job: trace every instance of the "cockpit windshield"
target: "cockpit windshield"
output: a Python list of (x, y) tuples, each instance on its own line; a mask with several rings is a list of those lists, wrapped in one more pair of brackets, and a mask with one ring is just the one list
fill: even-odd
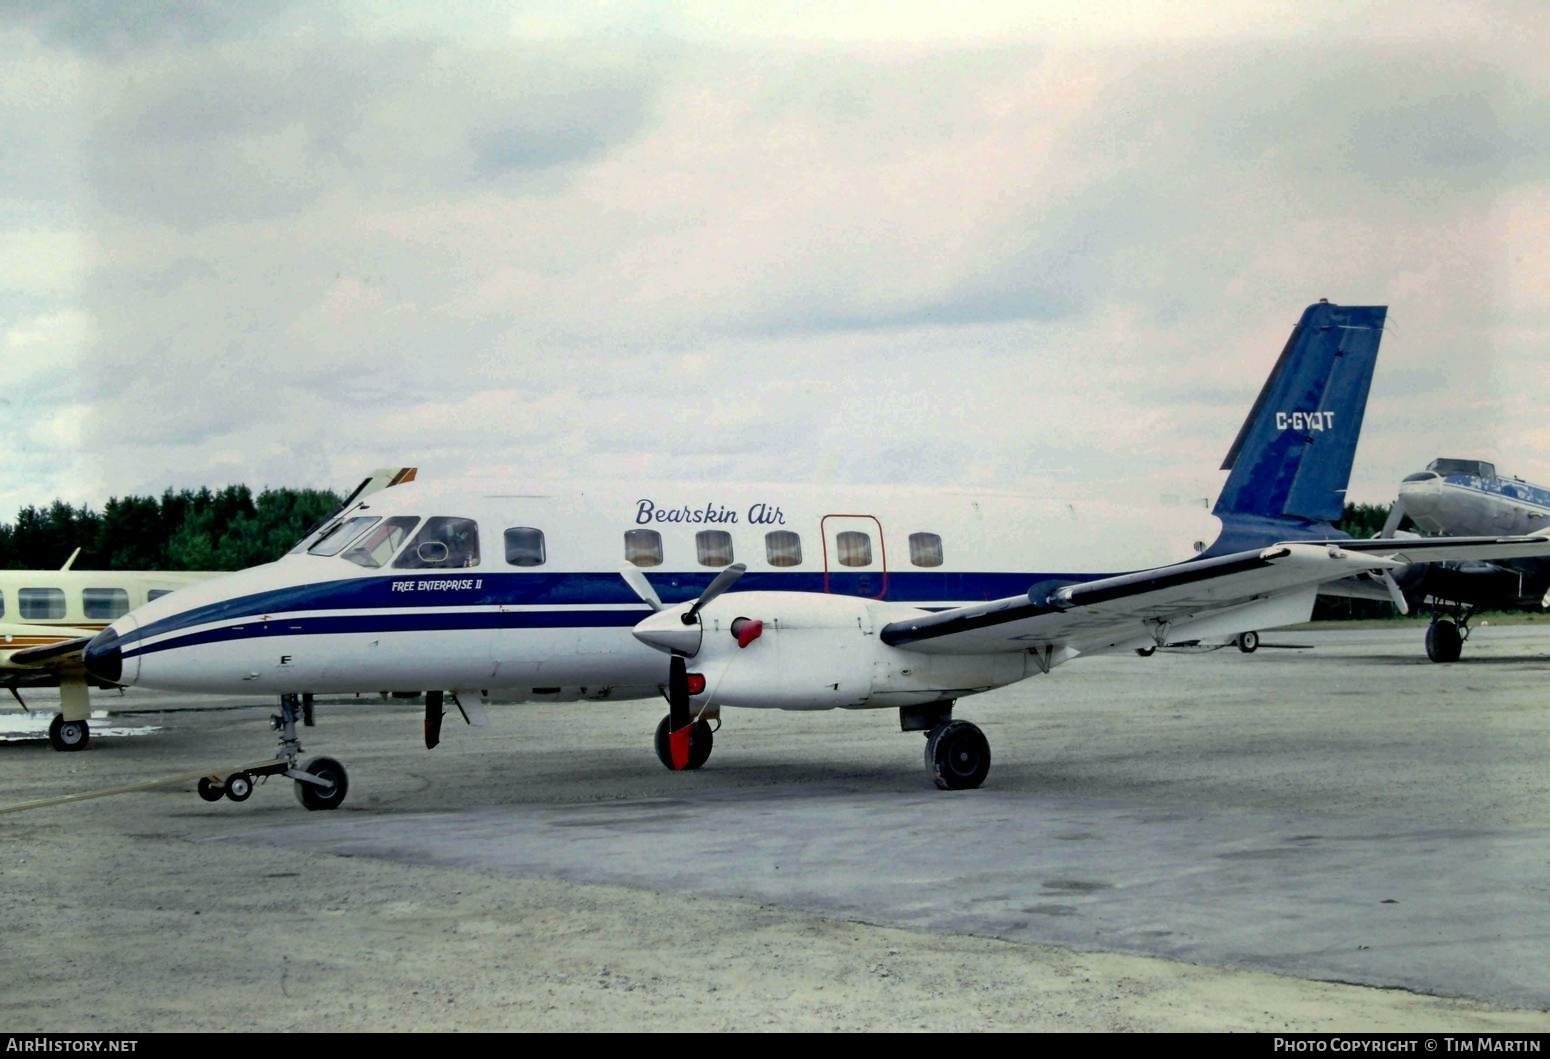
[(1495, 465), (1482, 461), (1474, 460), (1439, 458), (1428, 464), (1427, 470), (1446, 476), (1462, 475), (1483, 478), (1496, 478)]
[(388, 562), (408, 537), (419, 520), (417, 516), (394, 516), (387, 519), (369, 532), (356, 544), (343, 554), (342, 558), (367, 568), (377, 568)]
[(430, 517), (410, 544), (394, 562), (394, 567), (403, 569), (460, 568), (477, 566), (480, 558), (477, 525), (472, 519), (453, 517)]
[(372, 524), (378, 521), (377, 516), (358, 516), (341, 521), (326, 531), (308, 550), (309, 554), (323, 556), (334, 556), (344, 549), (352, 540)]

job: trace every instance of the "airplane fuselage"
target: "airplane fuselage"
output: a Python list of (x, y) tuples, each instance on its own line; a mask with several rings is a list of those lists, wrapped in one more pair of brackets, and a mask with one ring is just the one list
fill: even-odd
[[(186, 589), (165, 606), (154, 603), (119, 621), (124, 683), (203, 692), (341, 692), (446, 688), (499, 691), (502, 698), (625, 697), (655, 694), (663, 679), (663, 657), (630, 632), (650, 611), (619, 574), (627, 563), (641, 569), (665, 605), (693, 600), (719, 571), (735, 562), (748, 566), (730, 601), (752, 593), (800, 593), (853, 601), (858, 621), (882, 624), (903, 613), (945, 609), (1023, 593), (1040, 581), (1078, 582), (1129, 569), (1191, 559), (1219, 537), (1222, 524), (1200, 504), (1080, 504), (1047, 497), (894, 489), (819, 490), (785, 485), (640, 484), (513, 491), (414, 481), (373, 495), (339, 518), (361, 520), (278, 561)], [(954, 678), (974, 687), (997, 686), (1029, 675), (1024, 659), (1004, 654)], [(866, 705), (899, 705), (898, 697), (869, 696)]]

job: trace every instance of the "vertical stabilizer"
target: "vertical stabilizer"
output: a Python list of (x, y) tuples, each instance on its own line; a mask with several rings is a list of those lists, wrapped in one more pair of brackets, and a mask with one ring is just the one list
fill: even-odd
[(1213, 510), (1225, 520), (1233, 515), (1332, 523), (1341, 516), (1386, 315), (1386, 306), (1340, 306), (1321, 301), (1305, 309), (1222, 465), (1231, 472)]

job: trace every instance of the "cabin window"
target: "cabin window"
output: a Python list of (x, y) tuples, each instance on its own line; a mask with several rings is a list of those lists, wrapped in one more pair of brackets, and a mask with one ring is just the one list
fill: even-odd
[(802, 561), (801, 541), (797, 533), (783, 530), (768, 532), (765, 537), (768, 565), (779, 567), (788, 567), (800, 565)]
[(943, 563), (943, 551), (941, 538), (937, 533), (911, 533), (909, 537), (910, 556), (912, 565), (919, 567), (940, 567)]
[(718, 567), (728, 566), (734, 562), (732, 537), (727, 531), (713, 530), (704, 530), (696, 534), (697, 559), (700, 565)]
[(477, 524), (468, 518), (438, 516), (429, 518), (404, 551), (394, 562), (394, 568), (411, 569), (453, 569), (477, 566), (480, 560)]
[(64, 590), (56, 588), (21, 588), (18, 593), (19, 613), (22, 620), (58, 620), (65, 618), (66, 606)]
[(3, 592), (0, 592), (0, 617), (4, 617), (5, 611), (4, 596)]
[(372, 529), (353, 546), (343, 553), (342, 558), (366, 568), (377, 568), (389, 561), (408, 537), (419, 520), (417, 516), (395, 516), (386, 519), (379, 525)]
[(172, 589), (149, 589), (147, 596), (147, 601), (150, 602), (172, 593)]
[(856, 531), (843, 531), (836, 535), (837, 559), (839, 565), (850, 567), (864, 567), (872, 564), (872, 551), (870, 537), (867, 533)]
[(543, 565), (546, 560), (544, 533), (540, 530), (530, 527), (514, 527), (506, 530), (504, 535), (506, 560), (508, 564), (521, 567), (532, 567)]
[(86, 618), (114, 620), (130, 610), (127, 590), (120, 588), (88, 588), (83, 589), (82, 596), (83, 608)]
[(661, 535), (658, 531), (646, 529), (635, 529), (624, 532), (625, 560), (638, 567), (649, 567), (661, 565), (664, 560), (662, 540)]
[(327, 532), (307, 550), (309, 554), (324, 556), (333, 556), (339, 554), (355, 537), (359, 535), (369, 526), (378, 521), (377, 516), (357, 516), (340, 522)]

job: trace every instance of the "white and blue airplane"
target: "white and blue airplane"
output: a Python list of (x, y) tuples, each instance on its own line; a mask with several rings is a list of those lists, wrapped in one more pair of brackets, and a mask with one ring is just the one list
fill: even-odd
[(989, 773), (990, 747), (979, 727), (953, 716), (955, 702), (1086, 656), (1307, 621), (1319, 584), (1417, 561), (1550, 555), (1550, 537), (1352, 541), (1336, 532), (1386, 313), (1385, 307), (1343, 307), (1321, 301), (1304, 312), (1227, 456), (1228, 479), (1213, 510), (1180, 508), (1151, 515), (1128, 503), (1106, 508), (1043, 497), (923, 489), (636, 483), (597, 487), (431, 483), (400, 472), (393, 485), (370, 479), (322, 526), (279, 561), (205, 582), (133, 611), (84, 644), (84, 665), (100, 681), (208, 693), (265, 691), (282, 695), (281, 749), (273, 762), (207, 778), (202, 796), (247, 798), (255, 773), (290, 775), (304, 806), (333, 809), (349, 789), (345, 769), (329, 757), (298, 766), (294, 701), (297, 694), (427, 688), (426, 743), (437, 742), (444, 694), (474, 714), (483, 691), (521, 699), (667, 697), (655, 749), (670, 770), (703, 766), (724, 707), (896, 709), (903, 730), (926, 733), (926, 767), (941, 789), (977, 788)]

